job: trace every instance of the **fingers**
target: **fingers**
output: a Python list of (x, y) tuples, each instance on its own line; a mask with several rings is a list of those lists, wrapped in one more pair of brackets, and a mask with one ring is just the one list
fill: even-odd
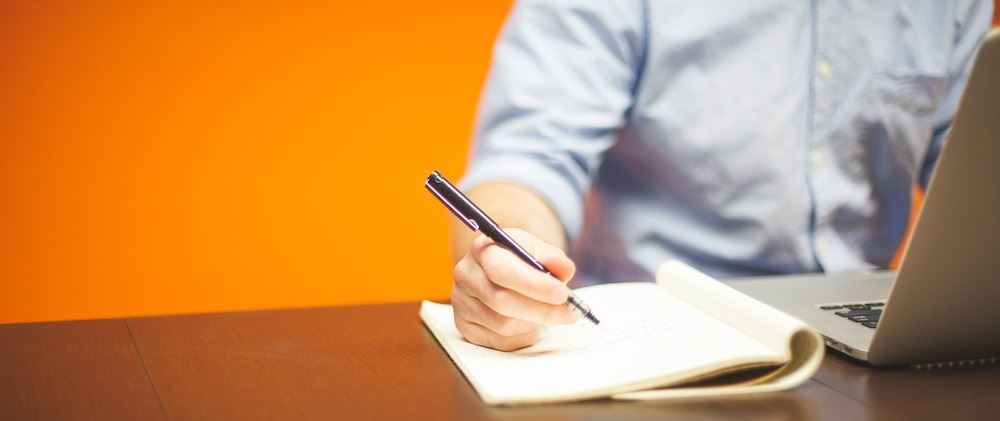
[[(512, 252), (495, 244), (485, 236), (480, 236), (474, 242), (469, 252), (485, 273), (491, 282), (537, 301), (554, 305), (566, 303), (569, 291), (563, 282), (553, 276), (537, 270), (523, 261)], [(557, 248), (541, 241), (527, 233), (517, 230), (511, 230), (512, 234), (523, 247), (541, 256), (559, 270), (559, 275), (572, 275), (573, 263)]]
[(472, 343), (502, 351), (512, 351), (532, 345), (538, 341), (539, 333), (539, 326), (525, 321), (506, 317), (494, 312), (477, 299), (469, 296), (456, 289), (452, 293), (452, 303), (455, 310), (455, 324), (463, 338)]
[[(459, 293), (474, 298), (482, 304), (482, 308), (470, 305), (465, 308), (477, 314), (466, 318), (488, 327), (496, 326), (495, 317), (518, 319), (540, 325), (573, 323), (579, 316), (565, 305), (565, 299), (555, 304), (538, 301), (516, 291), (494, 283), (492, 276), (487, 275), (488, 269), (479, 265), (493, 266), (491, 264), (482, 263), (477, 264), (474, 259), (468, 257), (461, 260), (455, 267), (455, 291), (453, 291), (453, 298)], [(561, 283), (546, 275), (549, 279), (544, 282), (554, 283), (561, 288), (565, 288)], [(517, 261), (518, 265), (528, 267), (523, 262)], [(482, 309), (490, 310), (489, 314)]]
[(546, 243), (538, 243), (532, 251), (532, 255), (550, 271), (552, 276), (556, 277), (564, 284), (570, 281), (575, 273), (575, 265), (573, 261), (569, 259), (561, 249)]
[(514, 351), (535, 344), (538, 340), (539, 331), (535, 330), (521, 334), (506, 337), (499, 335), (480, 325), (460, 318), (455, 319), (456, 326), (463, 337), (470, 342), (476, 344), (501, 351)]
[(473, 343), (500, 350), (509, 351), (531, 345), (538, 341), (540, 325), (572, 323), (580, 317), (565, 304), (569, 291), (566, 284), (576, 271), (573, 262), (559, 249), (521, 230), (512, 229), (507, 232), (552, 272), (550, 274), (542, 272), (527, 264), (513, 253), (497, 245), (485, 236), (477, 238), (469, 251), (455, 266), (452, 302), (455, 312), (455, 325), (464, 338)]
[(529, 247), (528, 250), (531, 255), (548, 269), (552, 275), (558, 279), (564, 284), (568, 282), (575, 273), (575, 265), (560, 248), (539, 239), (524, 231), (516, 229), (510, 229), (509, 234), (524, 247)]
[(452, 296), (452, 303), (457, 313), (461, 315), (463, 319), (481, 326), (498, 336), (507, 337), (517, 336), (526, 333), (539, 330), (541, 325), (524, 320), (505, 316), (494, 311), (477, 298), (469, 296), (455, 289)]

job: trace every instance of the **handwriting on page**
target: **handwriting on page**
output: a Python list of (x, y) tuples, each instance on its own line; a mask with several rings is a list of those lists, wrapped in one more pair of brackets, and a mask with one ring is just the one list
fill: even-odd
[(688, 304), (679, 302), (665, 302), (660, 298), (654, 306), (641, 306), (643, 311), (635, 311), (636, 306), (614, 306), (617, 308), (607, 308), (612, 301), (606, 301), (604, 311), (608, 314), (614, 314), (613, 318), (596, 327), (582, 324), (578, 324), (566, 327), (550, 327), (543, 334), (542, 340), (536, 345), (514, 353), (521, 356), (534, 358), (557, 354), (561, 356), (576, 352), (595, 351), (603, 352), (618, 347), (633, 347), (640, 343), (642, 347), (648, 348), (660, 345), (677, 346), (676, 342), (690, 339), (694, 336), (703, 336), (706, 332), (706, 320), (701, 317), (688, 317)]

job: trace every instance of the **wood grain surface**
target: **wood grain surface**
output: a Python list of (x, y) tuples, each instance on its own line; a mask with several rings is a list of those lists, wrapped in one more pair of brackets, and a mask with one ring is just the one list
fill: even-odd
[(996, 365), (919, 370), (904, 367), (898, 368), (873, 368), (859, 364), (829, 351), (827, 356), (813, 380), (824, 384), (872, 408), (879, 419), (950, 419), (955, 420), (978, 419), (1000, 419), (1000, 366)]
[(131, 339), (125, 321), (120, 319), (88, 321), (0, 325), (0, 420), (15, 420), (90, 419), (97, 420), (128, 419), (156, 420), (164, 418), (156, 396)]
[[(724, 418), (809, 420), (922, 419), (996, 419), (1000, 414), (1000, 367), (968, 367), (948, 370), (872, 369), (830, 352), (814, 379), (791, 391), (738, 398), (672, 402), (618, 402), (607, 400), (519, 407), (486, 407), (419, 320), (416, 303), (191, 315), (47, 324), (0, 326), (0, 419), (77, 418), (202, 420), (229, 419), (485, 419), (571, 420), (714, 419)], [(95, 379), (95, 370), (105, 374), (98, 383)]]

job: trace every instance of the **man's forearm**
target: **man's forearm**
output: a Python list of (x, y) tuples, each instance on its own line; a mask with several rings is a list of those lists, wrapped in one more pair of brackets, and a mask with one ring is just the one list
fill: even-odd
[[(476, 187), (467, 192), (467, 196), (488, 214), (502, 227), (515, 227), (527, 231), (545, 241), (566, 251), (568, 246), (565, 231), (558, 217), (546, 201), (533, 191), (520, 185), (508, 183), (488, 183)], [(453, 218), (451, 235), (452, 241), (453, 261), (457, 262), (467, 253), (473, 239), (480, 234), (472, 231), (460, 221)]]

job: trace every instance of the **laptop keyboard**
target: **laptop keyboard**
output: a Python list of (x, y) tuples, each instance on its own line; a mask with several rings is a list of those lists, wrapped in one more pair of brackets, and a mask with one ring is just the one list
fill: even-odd
[(870, 301), (872, 302), (858, 303), (836, 304), (819, 305), (819, 308), (823, 310), (828, 311), (869, 328), (876, 328), (883, 309), (885, 305), (885, 301)]

